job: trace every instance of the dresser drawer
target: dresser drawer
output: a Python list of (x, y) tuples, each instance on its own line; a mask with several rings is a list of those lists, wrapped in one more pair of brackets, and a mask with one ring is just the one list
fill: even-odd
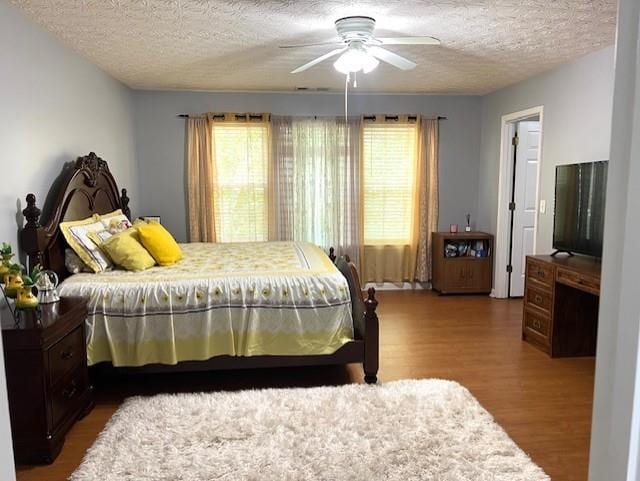
[(524, 329), (530, 331), (548, 338), (550, 334), (550, 318), (533, 312), (529, 309), (524, 309)]
[(534, 288), (527, 285), (525, 293), (525, 303), (530, 306), (533, 306), (544, 311), (550, 315), (552, 308), (552, 294), (543, 290)]
[(49, 382), (52, 387), (61, 380), (68, 373), (83, 363), (86, 348), (82, 328), (80, 327), (72, 331), (48, 350), (49, 375)]
[(79, 402), (85, 393), (88, 387), (88, 378), (86, 370), (79, 368), (76, 372), (59, 386), (53, 390), (51, 397), (52, 417), (54, 429), (70, 415), (74, 414), (77, 411)]
[(571, 286), (581, 290), (589, 292), (593, 294), (599, 295), (600, 287), (600, 281), (598, 278), (563, 268), (558, 268), (557, 275), (557, 281), (563, 284)]
[(532, 280), (545, 286), (551, 288), (554, 280), (553, 277), (553, 267), (545, 263), (541, 263), (534, 261), (530, 259), (527, 259), (526, 266), (526, 272), (527, 280)]

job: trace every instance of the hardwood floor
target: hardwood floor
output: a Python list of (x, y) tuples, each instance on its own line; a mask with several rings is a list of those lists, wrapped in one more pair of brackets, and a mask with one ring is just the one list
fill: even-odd
[[(458, 296), (442, 297), (430, 292), (406, 292), (388, 291), (379, 293), (381, 326), (381, 381), (409, 378), (443, 378), (455, 380), (467, 387), (523, 450), (556, 481), (587, 480), (587, 472), (595, 360), (591, 358), (553, 359), (522, 341), (520, 336), (521, 300), (497, 300), (482, 296)], [(18, 481), (54, 481), (66, 479), (81, 461), (82, 457), (124, 398), (131, 395), (181, 391), (203, 391), (274, 386), (300, 386), (362, 382), (362, 371), (358, 365), (342, 367), (260, 370), (170, 375), (101, 376), (95, 380), (97, 406), (87, 417), (76, 424), (68, 436), (63, 451), (54, 464), (40, 467), (18, 466)]]

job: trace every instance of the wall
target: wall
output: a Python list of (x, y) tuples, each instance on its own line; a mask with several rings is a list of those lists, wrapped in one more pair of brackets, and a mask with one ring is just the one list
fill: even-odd
[(24, 207), (26, 193), (33, 192), (41, 205), (53, 180), (61, 171), (63, 164), (93, 151), (107, 160), (119, 184), (137, 191), (131, 91), (126, 87), (31, 23), (12, 7), (0, 1), (0, 63), (3, 73), (0, 77), (0, 211), (0, 241), (7, 241), (17, 245), (17, 229), (22, 223), (20, 212)]
[(478, 191), (478, 216), (479, 228), (496, 233), (500, 150), (501, 116), (540, 105), (544, 105), (540, 199), (547, 201), (546, 213), (538, 216), (537, 253), (551, 252), (553, 225), (553, 203), (555, 179), (555, 165), (609, 159), (614, 71), (613, 67), (614, 53), (613, 47), (608, 47), (551, 71), (482, 97), (482, 120), (480, 173)]
[(618, 13), (615, 84), (613, 106), (611, 156), (608, 174), (607, 197), (598, 334), (589, 477), (590, 481), (637, 481), (640, 477), (640, 297), (638, 293), (638, 268), (640, 264), (638, 211), (640, 206), (640, 88), (640, 3), (636, 0), (620, 0)]
[[(175, 116), (182, 113), (197, 113), (209, 111), (254, 112), (267, 112), (283, 115), (314, 115), (323, 116), (344, 115), (344, 94), (314, 93), (227, 93), (148, 91), (135, 91), (134, 95), (137, 156), (139, 164), (140, 192), (130, 194), (140, 202), (140, 213), (162, 216), (163, 221), (179, 240), (184, 241), (187, 237), (184, 179), (185, 149), (185, 121)], [(379, 113), (419, 113), (449, 117), (440, 123), (440, 225), (447, 228), (450, 223), (464, 224), (466, 212), (470, 212), (474, 221), (476, 217), (478, 158), (480, 143), (480, 97), (470, 96), (392, 95), (356, 94), (349, 96), (349, 115)]]
[(11, 436), (7, 434), (10, 433), (10, 426), (8, 402), (4, 363), (4, 358), (2, 354), (2, 338), (0, 335), (0, 479), (4, 481), (11, 481), (15, 480), (15, 475), (13, 453)]
[[(17, 248), (17, 232), (22, 223), (20, 212), (24, 206), (24, 196), (31, 191), (42, 203), (52, 182), (64, 164), (92, 150), (107, 159), (116, 178), (123, 185), (137, 191), (137, 174), (133, 130), (132, 102), (130, 90), (32, 24), (12, 7), (0, 1), (0, 63), (2, 70), (0, 77), (0, 205), (0, 242), (7, 241)], [(14, 480), (4, 367), (0, 354), (0, 480)]]

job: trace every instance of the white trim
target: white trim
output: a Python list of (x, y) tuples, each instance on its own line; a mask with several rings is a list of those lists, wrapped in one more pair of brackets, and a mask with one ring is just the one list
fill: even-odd
[(400, 284), (391, 282), (376, 283), (374, 282), (367, 282), (362, 289), (366, 291), (370, 287), (374, 287), (376, 291), (399, 290), (431, 290), (431, 283), (411, 282), (404, 282)]
[(537, 234), (539, 210), (540, 180), (543, 159), (542, 150), (544, 130), (543, 125), (543, 106), (537, 106), (502, 116), (501, 125), (500, 160), (498, 187), (498, 201), (495, 246), (494, 252), (495, 262), (494, 288), (491, 296), (498, 298), (506, 298), (508, 291), (507, 263), (509, 240), (509, 224), (508, 207), (511, 188), (513, 167), (511, 161), (513, 152), (511, 142), (515, 129), (515, 123), (532, 117), (539, 116), (540, 128), (539, 146), (538, 150), (539, 160), (538, 172), (536, 184), (536, 213), (534, 227), (534, 253), (537, 248)]

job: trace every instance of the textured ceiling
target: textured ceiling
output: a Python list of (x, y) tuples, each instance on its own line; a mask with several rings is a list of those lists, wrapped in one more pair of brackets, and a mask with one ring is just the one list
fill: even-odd
[(330, 60), (296, 76), (288, 73), (294, 68), (328, 51), (333, 47), (311, 47), (293, 50), (278, 49), (278, 45), (335, 39), (334, 20), (346, 15), (368, 15), (377, 19), (377, 36), (430, 35), (441, 39), (442, 46), (388, 46), (392, 50), (417, 62), (419, 67), (405, 73), (383, 64), (372, 73), (358, 78), (359, 90), (381, 92), (486, 93), (516, 82), (613, 43), (615, 27), (616, 0), (438, 0), (429, 1), (395, 0), (377, 1), (315, 0), (309, 1), (207, 0), (12, 0), (26, 15), (130, 87), (142, 89), (245, 90), (292, 90), (298, 87), (340, 89), (344, 87), (344, 76), (336, 72)]

